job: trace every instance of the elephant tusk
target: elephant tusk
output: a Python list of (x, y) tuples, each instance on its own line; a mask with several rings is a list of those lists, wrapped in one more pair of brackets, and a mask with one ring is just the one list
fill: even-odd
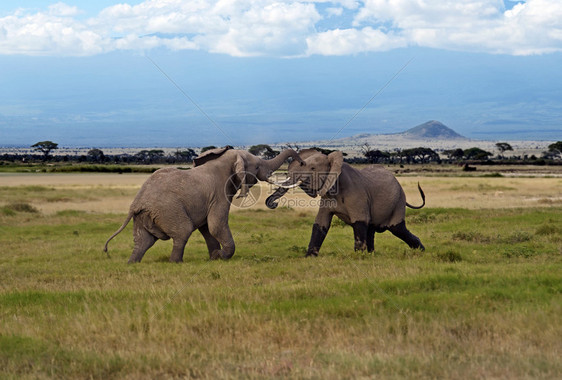
[(296, 184), (291, 185), (287, 185), (281, 186), (280, 187), (287, 189), (289, 189), (297, 187), (301, 185), (302, 183), (302, 181), (300, 180), (295, 183)]
[[(295, 183), (291, 185), (285, 185), (282, 183), (278, 183), (268, 178), (267, 181), (269, 183), (281, 188), (288, 189), (294, 188), (298, 186), (300, 186), (301, 183), (302, 185), (302, 181), (300, 180)], [(285, 182), (287, 182), (286, 180)]]
[[(266, 181), (267, 182), (273, 185), (280, 186), (282, 186), (282, 183), (278, 183), (274, 181), (270, 178), (267, 178)], [(288, 179), (284, 182), (286, 182), (291, 178), (286, 178)]]

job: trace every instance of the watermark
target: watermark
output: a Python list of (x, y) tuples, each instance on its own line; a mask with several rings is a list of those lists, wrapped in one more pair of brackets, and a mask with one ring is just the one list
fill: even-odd
[[(276, 173), (270, 178), (275, 182), (279, 184), (290, 185), (298, 181), (302, 182), (300, 186), (293, 187), (287, 190), (286, 194), (300, 193), (302, 191), (312, 190), (319, 191), (327, 181), (332, 184), (327, 194), (330, 195), (337, 195), (339, 192), (339, 188), (338, 173), (328, 172), (304, 171), (302, 172), (294, 173), (289, 175), (295, 175), (298, 177), (289, 183), (285, 183), (288, 177), (284, 174), (278, 174)], [(272, 192), (277, 190), (280, 187), (273, 184), (269, 184)]]
[(278, 202), (278, 206), (290, 208), (305, 208), (309, 207), (330, 208), (334, 208), (338, 205), (336, 199), (332, 198), (311, 198), (307, 199), (301, 198), (289, 198), (281, 197)]
[[(273, 194), (281, 188), (273, 184), (260, 182), (256, 176), (249, 172), (232, 174), (225, 183), (224, 190), (225, 197), (230, 201), (231, 205), (237, 208), (249, 208), (255, 205), (259, 202), (265, 203), (267, 197)], [(300, 173), (301, 178), (307, 178), (307, 181), (300, 185), (287, 189), (285, 193), (278, 199), (278, 206), (292, 208), (298, 208), (337, 207), (337, 202), (335, 198), (319, 197), (312, 198), (308, 194), (303, 198), (299, 198), (294, 196), (302, 196), (306, 191), (309, 186), (315, 189), (321, 188), (325, 181), (330, 180), (334, 184), (327, 195), (336, 195), (338, 192), (338, 186), (337, 175), (334, 173), (319, 173), (311, 172), (309, 173)], [(277, 183), (283, 183), (286, 179), (286, 175), (276, 175), (270, 178)], [(245, 191), (247, 196), (241, 196)]]
[[(225, 184), (224, 191), (226, 198), (230, 200), (231, 205), (238, 208), (249, 208), (256, 204), (260, 199), (262, 190), (260, 186), (253, 186), (259, 182), (256, 176), (250, 172), (234, 173), (229, 177)], [(245, 190), (243, 186), (249, 186), (246, 196), (240, 197)]]

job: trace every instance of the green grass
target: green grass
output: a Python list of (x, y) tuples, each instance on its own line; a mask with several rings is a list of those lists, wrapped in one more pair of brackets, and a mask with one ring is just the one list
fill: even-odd
[(560, 378), (562, 374), (562, 228), (562, 207), (503, 210), (425, 209), (408, 212), (407, 223), (412, 232), (419, 236), (428, 250), (416, 252), (388, 233), (376, 234), (374, 254), (354, 252), (352, 228), (335, 221), (317, 258), (303, 258), (315, 215), (295, 210), (241, 211), (231, 214), (230, 223), (238, 248), (231, 261), (209, 261), (203, 238), (196, 232), (188, 243), (183, 265), (167, 263), (172, 243), (159, 241), (138, 265), (126, 265), (132, 246), (131, 225), (110, 243), (110, 257), (101, 251), (105, 241), (119, 226), (126, 216), (65, 210), (51, 216), (17, 209), (0, 215), (0, 378), (339, 378)]

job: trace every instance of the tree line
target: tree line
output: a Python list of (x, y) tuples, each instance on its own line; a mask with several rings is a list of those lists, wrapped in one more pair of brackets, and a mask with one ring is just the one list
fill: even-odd
[[(5, 154), (0, 156), (0, 160), (14, 162), (71, 162), (105, 164), (167, 164), (190, 163), (198, 156), (194, 149), (178, 149), (170, 154), (165, 154), (164, 150), (158, 149), (145, 149), (133, 154), (118, 154), (112, 155), (106, 154), (99, 148), (90, 149), (85, 155), (52, 155), (54, 151), (58, 149), (58, 144), (51, 141), (42, 141), (31, 145), (32, 150), (40, 154)], [(495, 155), (478, 147), (464, 149), (444, 150), (441, 155), (431, 148), (421, 147), (383, 151), (371, 148), (369, 144), (364, 144), (361, 150), (363, 157), (359, 158), (346, 158), (347, 162), (357, 163), (386, 164), (446, 163), (454, 163), (470, 161), (487, 162)], [(548, 146), (548, 151), (544, 152), (540, 158), (534, 156), (528, 157), (520, 157), (516, 159), (528, 161), (552, 160), (562, 157), (562, 140)], [(248, 151), (254, 155), (269, 159), (278, 155), (280, 151), (275, 150), (266, 144), (260, 144), (249, 147)], [(508, 158), (504, 156), (505, 152), (514, 150), (509, 143), (501, 142), (495, 144), (499, 152), (495, 161), (513, 160), (513, 157)], [(334, 150), (314, 147), (323, 153), (328, 154)], [(215, 146), (206, 146), (201, 149), (201, 153), (217, 147)], [(287, 144), (287, 148), (299, 150), (299, 146)]]
[[(441, 155), (432, 149), (424, 147), (420, 147), (404, 149), (397, 149), (393, 151), (382, 151), (377, 149), (373, 149), (366, 143), (361, 149), (364, 159), (355, 160), (361, 162), (363, 161), (374, 164), (391, 163), (399, 164), (428, 163), (432, 162), (441, 163), (444, 161), (448, 163), (475, 161), (485, 162), (490, 160), (495, 154), (477, 147), (465, 149), (460, 148), (448, 150), (444, 150)], [(512, 160), (527, 161), (552, 160), (562, 157), (562, 140), (548, 146), (548, 151), (542, 153), (540, 158), (535, 156), (511, 157), (504, 157), (505, 151), (513, 151), (512, 147), (509, 143), (501, 142), (495, 144), (499, 152), (496, 158), (497, 161), (505, 162)]]

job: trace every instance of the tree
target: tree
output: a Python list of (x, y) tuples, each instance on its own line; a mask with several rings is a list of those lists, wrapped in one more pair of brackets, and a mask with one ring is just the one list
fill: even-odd
[[(328, 155), (333, 152), (337, 151), (338, 150), (334, 150), (317, 147), (312, 147), (312, 149), (314, 149), (326, 155)], [(343, 157), (344, 156), (347, 156), (348, 154), (344, 152), (342, 152)]]
[(162, 150), (142, 150), (135, 155), (140, 161), (151, 164), (156, 160), (164, 156), (164, 151)]
[(420, 147), (415, 148), (405, 149), (398, 154), (399, 157), (406, 157), (408, 164), (412, 161), (416, 162), (416, 158), (422, 163), (433, 161), (440, 161), (439, 155), (434, 151), (430, 148)]
[(500, 152), (500, 156), (502, 156), (505, 151), (513, 151), (513, 149), (511, 145), (509, 143), (505, 142), (499, 142), (495, 144), (497, 148)]
[(365, 151), (364, 155), (367, 159), (369, 163), (375, 164), (381, 162), (389, 161), (391, 157), (391, 155), (389, 152), (377, 150), (370, 150), (366, 152)]
[(43, 153), (44, 155), (44, 160), (45, 162), (48, 158), (51, 151), (54, 150), (58, 149), (58, 144), (51, 141), (43, 141), (35, 143), (31, 146), (35, 151), (39, 151)]
[(558, 142), (549, 145), (548, 148), (550, 153), (554, 153), (553, 154), (555, 157), (561, 155), (562, 155), (562, 141), (556, 141)]
[(184, 151), (177, 150), (174, 154), (174, 155), (177, 161), (190, 162), (194, 161), (193, 160), (197, 155), (193, 149), (182, 150)]
[(301, 149), (300, 148), (296, 143), (287, 143), (284, 147), (288, 149), (292, 149), (297, 152)]
[(105, 156), (103, 151), (99, 149), (95, 148), (88, 151), (87, 155), (90, 160), (94, 162), (102, 162), (105, 160)]
[(265, 159), (269, 159), (273, 158), (279, 154), (280, 152), (272, 149), (269, 145), (265, 144), (260, 144), (258, 145), (254, 145), (250, 147), (248, 151), (252, 154), (256, 156), (261, 156), (265, 158)]
[(361, 148), (361, 152), (365, 157), (367, 153), (372, 150), (369, 143), (367, 142), (365, 142)]
[(461, 160), (464, 156), (464, 151), (460, 148), (456, 148), (458, 149), (446, 150), (443, 152), (447, 157), (450, 160)]
[(474, 147), (464, 150), (464, 156), (469, 160), (473, 159), (474, 160), (487, 160), (490, 156), (494, 155), (491, 153), (483, 150), (477, 147)]
[(201, 153), (205, 153), (204, 152), (209, 150), (216, 149), (217, 147), (212, 145), (211, 146), (207, 146), (202, 148), (201, 151)]
[(419, 158), (421, 162), (422, 163), (434, 161), (440, 161), (438, 153), (437, 153), (430, 148), (420, 147), (417, 148), (414, 148), (414, 156), (420, 157)]

